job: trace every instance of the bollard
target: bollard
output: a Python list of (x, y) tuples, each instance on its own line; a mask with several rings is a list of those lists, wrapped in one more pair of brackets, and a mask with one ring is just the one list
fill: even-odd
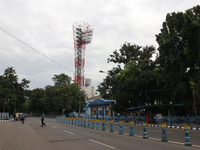
[(88, 127), (86, 128), (90, 128), (90, 123), (91, 119), (88, 119)]
[(60, 116), (59, 118), (59, 123), (60, 121)]
[(105, 120), (102, 120), (102, 131), (105, 131)]
[(146, 139), (148, 138), (147, 127), (147, 123), (143, 123), (144, 132), (143, 133), (143, 138)]
[(78, 126), (80, 126), (80, 119), (78, 117)]
[(86, 127), (86, 119), (84, 119), (84, 127)]
[(62, 122), (62, 117), (61, 119), (61, 124)]
[(189, 135), (189, 126), (184, 126), (185, 132), (185, 144), (183, 145), (188, 146), (192, 146), (192, 145)]
[(71, 118), (68, 119), (68, 124), (72, 124), (70, 122)]
[(123, 130), (123, 126), (122, 128), (123, 121), (120, 121), (119, 123), (120, 125), (119, 134), (123, 134), (124, 133)]
[(130, 123), (130, 129), (129, 136), (134, 136), (133, 126), (134, 122), (130, 122), (129, 125)]
[(113, 125), (114, 121), (110, 121), (110, 132), (114, 132), (114, 130)]
[(94, 119), (92, 119), (92, 124), (91, 129), (94, 129)]
[(77, 126), (77, 119), (75, 119), (75, 126)]
[(65, 118), (63, 116), (63, 123), (65, 123)]
[(83, 119), (81, 119), (81, 127), (83, 127)]
[(99, 120), (96, 120), (96, 130), (100, 130), (99, 124)]
[(70, 124), (74, 125), (74, 119), (72, 117), (72, 123)]
[(168, 140), (166, 133), (166, 124), (161, 124), (162, 130), (162, 137), (161, 141), (163, 142), (167, 142)]
[(64, 123), (68, 124), (68, 118), (66, 118), (66, 122)]

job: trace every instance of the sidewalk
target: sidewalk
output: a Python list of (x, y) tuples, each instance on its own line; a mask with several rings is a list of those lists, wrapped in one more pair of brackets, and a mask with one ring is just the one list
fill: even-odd
[(19, 122), (12, 122), (8, 120), (9, 122), (0, 123), (0, 150), (41, 150), (53, 150), (57, 149), (53, 146), (41, 136), (40, 135), (37, 131), (33, 129), (30, 125), (26, 124), (26, 120), (24, 125), (23, 123), (22, 125), (21, 121)]

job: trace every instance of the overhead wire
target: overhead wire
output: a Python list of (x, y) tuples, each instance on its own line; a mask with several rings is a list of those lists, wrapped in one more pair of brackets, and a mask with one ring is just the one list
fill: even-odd
[(71, 72), (73, 73), (73, 71), (69, 69), (57, 62), (45, 55), (40, 52), (34, 48), (24, 42), (18, 38), (7, 31), (1, 27), (0, 28), (2, 31), (3, 31), (17, 40), (28, 47), (33, 50), (47, 59), (48, 59), (54, 63), (64, 68), (65, 69), (66, 69)]

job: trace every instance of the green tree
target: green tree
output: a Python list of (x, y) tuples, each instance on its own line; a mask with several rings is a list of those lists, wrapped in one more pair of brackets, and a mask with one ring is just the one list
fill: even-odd
[[(195, 101), (195, 97), (198, 102), (199, 100), (198, 93), (193, 91), (200, 91), (194, 88), (198, 86), (190, 86), (194, 83), (198, 83), (199, 79), (200, 72), (199, 67), (200, 69), (200, 39), (199, 41), (200, 35), (200, 6), (198, 5), (190, 9), (186, 10), (185, 13), (181, 12), (168, 14), (167, 13), (166, 20), (163, 24), (161, 31), (156, 37), (156, 41), (158, 42), (159, 46), (158, 50), (159, 52), (159, 56), (157, 59), (163, 77), (161, 82), (164, 82), (164, 87), (170, 89), (168, 92), (170, 96), (170, 100), (176, 103), (180, 102), (190, 106), (194, 103), (194, 107), (196, 110)], [(193, 99), (193, 102), (190, 100)]]
[(6, 107), (9, 112), (12, 113), (15, 111), (24, 111), (23, 104), (25, 101), (25, 96), (26, 98), (25, 91), (25, 87), (28, 87), (28, 84), (31, 82), (25, 79), (22, 79), (22, 83), (18, 83), (18, 75), (17, 77), (15, 70), (14, 71), (13, 67), (7, 67), (9, 68), (5, 69), (4, 74), (0, 76), (0, 109), (3, 111), (4, 104), (6, 104)]
[[(155, 48), (152, 46), (148, 46), (144, 47), (133, 44), (128, 43), (124, 43), (119, 51), (115, 50), (108, 60), (108, 62), (112, 62), (118, 64), (118, 65), (108, 72), (110, 76), (107, 76), (103, 83), (102, 83), (97, 87), (102, 97), (106, 97), (105, 91), (110, 86), (109, 80), (111, 76), (112, 98), (118, 102), (113, 107), (114, 110), (120, 112), (124, 112), (127, 107), (137, 106), (146, 102), (152, 102), (154, 99), (153, 95), (147, 91), (151, 88), (157, 88), (153, 70), (155, 69), (155, 63), (152, 59), (152, 57), (155, 52)], [(120, 68), (124, 66), (124, 69)]]
[[(54, 82), (54, 86), (46, 86), (45, 89), (45, 107), (48, 112), (52, 114), (56, 113), (57, 114), (66, 113), (70, 112), (74, 110), (78, 110), (79, 104), (79, 98), (80, 100), (81, 107), (85, 106), (85, 95), (84, 91), (81, 91), (78, 86), (77, 84), (71, 84), (71, 79), (69, 76), (62, 73), (63, 74), (55, 75), (54, 76), (52, 79)], [(65, 111), (65, 112), (63, 111), (64, 109)]]
[(38, 114), (38, 115), (44, 112), (45, 111), (44, 106), (44, 96), (45, 92), (44, 89), (40, 88), (37, 88), (33, 90), (32, 91), (29, 97), (29, 98), (31, 101), (29, 105), (30, 109), (30, 113), (31, 112)]

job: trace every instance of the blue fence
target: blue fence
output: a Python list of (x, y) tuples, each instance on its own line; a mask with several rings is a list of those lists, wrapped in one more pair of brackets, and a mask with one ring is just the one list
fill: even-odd
[[(159, 125), (162, 124), (166, 124), (172, 126), (180, 126), (189, 125), (191, 127), (200, 127), (200, 118), (198, 115), (197, 117), (191, 116), (193, 117), (185, 116), (187, 117), (183, 116), (161, 116), (157, 117), (157, 116), (152, 119), (150, 123)], [(112, 120), (114, 120), (116, 122), (123, 121), (124, 123), (128, 123), (132, 121), (134, 121), (135, 124), (141, 124), (145, 122), (146, 122), (146, 116), (116, 116), (112, 118), (107, 116), (103, 118), (103, 117), (96, 118), (96, 116), (82, 116), (78, 118), (91, 119), (99, 119), (107, 121)]]
[[(66, 115), (45, 115), (45, 118), (51, 118), (62, 117), (66, 117)], [(41, 117), (41, 115), (30, 115), (28, 116), (35, 117)]]
[[(197, 117), (191, 116), (193, 117), (185, 116), (187, 117), (183, 116), (172, 116), (174, 117), (170, 116), (169, 117), (167, 116), (161, 116), (157, 117), (157, 116), (153, 118), (154, 119), (150, 121), (154, 124), (160, 125), (161, 124), (166, 124), (171, 126), (175, 126), (179, 125), (180, 126), (189, 125), (191, 127), (200, 127), (200, 118), (198, 115)], [(115, 121), (122, 121), (127, 122), (134, 121), (134, 123), (138, 124), (146, 122), (146, 116), (116, 116), (115, 119)]]
[(10, 119), (9, 118), (9, 113), (7, 112), (0, 112), (0, 120)]

